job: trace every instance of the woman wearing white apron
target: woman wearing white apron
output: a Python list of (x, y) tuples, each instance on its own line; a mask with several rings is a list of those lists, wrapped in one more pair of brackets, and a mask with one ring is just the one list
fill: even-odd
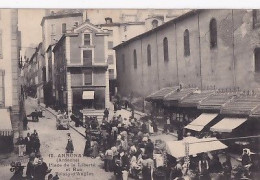
[(153, 134), (154, 132), (154, 131), (151, 120), (149, 120), (148, 124), (148, 128), (149, 134)]

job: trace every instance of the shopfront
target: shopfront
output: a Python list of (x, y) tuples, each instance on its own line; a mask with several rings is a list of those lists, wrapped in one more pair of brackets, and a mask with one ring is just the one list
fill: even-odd
[(13, 132), (11, 122), (10, 113), (8, 109), (0, 109), (1, 118), (0, 119), (0, 152), (2, 153), (6, 152), (10, 152), (13, 148)]

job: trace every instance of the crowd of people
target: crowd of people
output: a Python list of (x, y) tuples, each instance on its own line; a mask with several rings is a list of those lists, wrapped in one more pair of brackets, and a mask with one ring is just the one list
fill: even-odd
[(17, 143), (19, 152), (19, 156), (29, 155), (33, 152), (35, 153), (39, 153), (40, 151), (40, 140), (38, 134), (36, 130), (34, 130), (34, 132), (30, 134), (31, 133), (27, 133), (27, 135), (24, 139), (21, 135), (18, 139)]
[[(49, 173), (48, 180), (57, 180), (59, 179), (58, 175), (53, 176), (52, 174), (49, 174), (52, 171), (48, 167), (46, 163), (44, 162), (40, 152), (40, 141), (38, 133), (35, 129), (34, 132), (30, 134), (31, 133), (27, 133), (27, 135), (24, 139), (21, 135), (18, 139), (17, 143), (19, 151), (19, 156), (23, 156), (28, 155), (29, 160), (26, 167), (26, 179), (31, 180), (45, 180), (46, 175)], [(19, 177), (19, 178), (15, 175), (14, 174), (13, 179), (22, 178), (22, 172)]]
[[(113, 119), (109, 120), (108, 117), (109, 112), (105, 109), (103, 121), (99, 126), (97, 121), (93, 117), (93, 120), (86, 124), (86, 143), (84, 151), (84, 155), (89, 157), (96, 158), (101, 151), (101, 156), (104, 161), (104, 167), (105, 171), (113, 171), (117, 179), (125, 179), (129, 176), (142, 179), (151, 179), (152, 174), (154, 167), (153, 154), (154, 148), (154, 144), (149, 137), (154, 133), (157, 132), (157, 127), (155, 123), (150, 120), (141, 122), (132, 116), (128, 118), (124, 118), (120, 115), (118, 116), (114, 115)], [(101, 133), (96, 133), (98, 131)]]
[[(204, 153), (194, 156), (190, 156), (187, 161), (185, 158), (177, 159), (167, 154), (165, 148), (160, 152), (163, 158), (162, 162), (155, 156), (156, 146), (156, 142), (153, 142), (149, 137), (158, 131), (157, 124), (151, 117), (144, 119), (138, 120), (132, 116), (128, 118), (124, 118), (120, 115), (114, 114), (113, 118), (109, 120), (109, 111), (106, 109), (104, 113), (103, 123), (99, 124), (96, 118), (91, 118), (86, 124), (86, 142), (84, 152), (84, 156), (95, 158), (99, 156), (104, 160), (104, 170), (109, 171), (114, 173), (116, 179), (121, 180), (127, 179), (129, 176), (135, 179), (142, 179), (146, 180), (157, 179), (209, 179), (213, 176), (223, 179), (231, 179), (234, 175), (234, 168), (231, 163), (231, 156), (227, 153), (223, 155), (225, 160), (220, 161), (219, 154), (215, 153)], [(236, 177), (246, 177), (250, 173), (248, 166), (251, 166), (252, 162), (249, 154), (244, 152), (242, 158), (243, 173)], [(189, 133), (185, 135), (183, 129), (177, 129), (178, 141), (192, 134)], [(163, 133), (164, 132), (168, 134), (169, 130), (167, 126), (170, 122), (166, 123)]]

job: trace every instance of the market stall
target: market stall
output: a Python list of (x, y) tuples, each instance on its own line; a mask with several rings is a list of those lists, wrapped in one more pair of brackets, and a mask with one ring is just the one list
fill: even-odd
[[(168, 154), (176, 158), (180, 158), (191, 155), (196, 155), (202, 153), (208, 152), (225, 149), (227, 148), (227, 146), (215, 138), (207, 138), (199, 139), (195, 137), (187, 137), (180, 141), (167, 141), (166, 144), (166, 150)], [(187, 149), (187, 145), (188, 147), (188, 152)]]

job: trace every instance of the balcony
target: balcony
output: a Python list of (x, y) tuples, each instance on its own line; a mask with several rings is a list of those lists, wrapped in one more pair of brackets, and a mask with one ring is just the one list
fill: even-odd
[(102, 68), (106, 69), (108, 68), (108, 64), (107, 62), (101, 63), (94, 63), (96, 62), (92, 63), (91, 61), (91, 63), (75, 64), (67, 64), (67, 68)]

